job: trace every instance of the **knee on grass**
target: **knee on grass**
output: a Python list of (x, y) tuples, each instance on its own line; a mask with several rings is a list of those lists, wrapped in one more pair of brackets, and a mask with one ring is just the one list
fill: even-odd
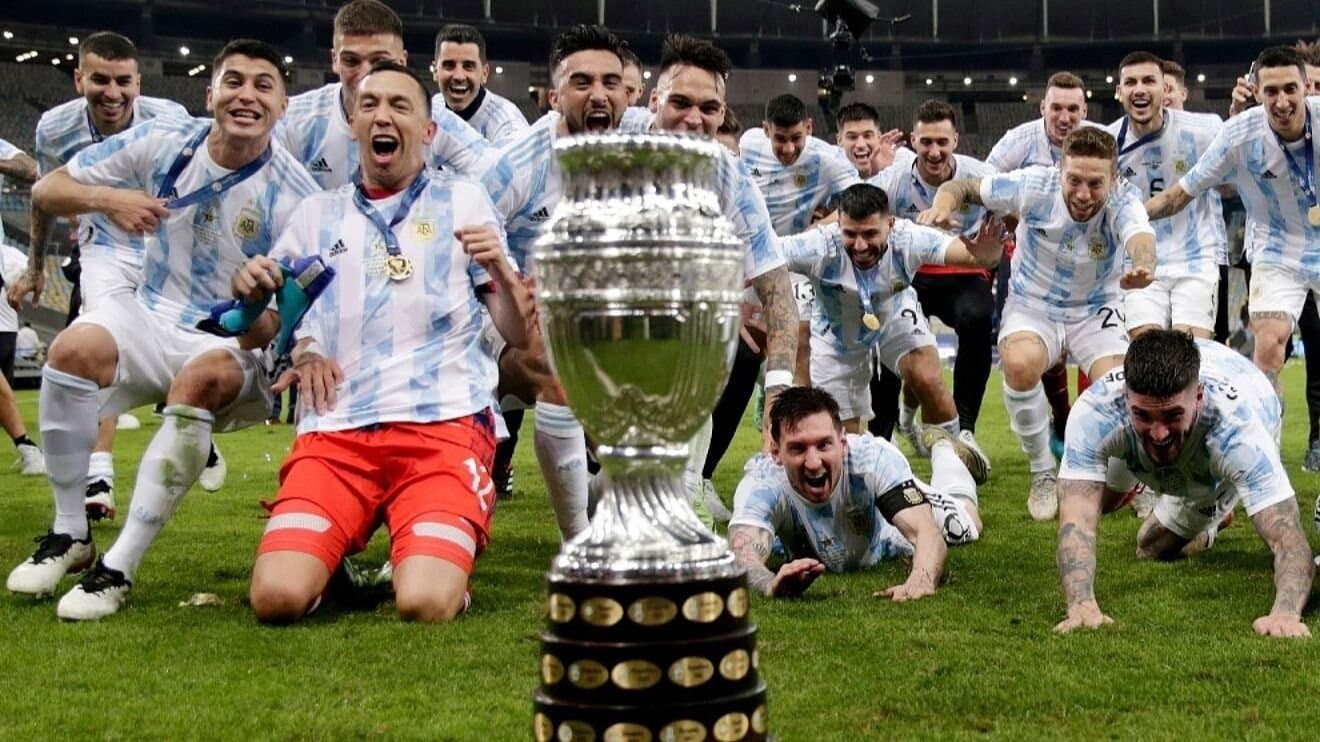
[(465, 606), (465, 588), (461, 586), (456, 587), (426, 586), (396, 586), (396, 606), (400, 620), (408, 622), (440, 622), (452, 620), (464, 612)]

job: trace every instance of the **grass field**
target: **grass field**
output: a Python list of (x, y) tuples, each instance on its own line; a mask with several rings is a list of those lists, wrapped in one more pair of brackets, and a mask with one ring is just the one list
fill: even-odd
[[(950, 553), (950, 582), (933, 598), (898, 606), (871, 598), (872, 591), (903, 580), (907, 567), (897, 562), (863, 574), (822, 577), (802, 600), (753, 602), (773, 729), (782, 740), (1006, 738), (1315, 739), (1320, 713), (1308, 704), (1320, 694), (1320, 641), (1272, 641), (1252, 635), (1250, 621), (1268, 611), (1272, 599), (1271, 556), (1245, 519), (1223, 533), (1210, 554), (1176, 565), (1138, 562), (1133, 555), (1137, 522), (1126, 510), (1101, 521), (1098, 599), (1117, 624), (1098, 632), (1057, 638), (1050, 630), (1064, 612), (1054, 565), (1054, 527), (1029, 521), (1024, 505), (1028, 483), (1025, 461), (1006, 424), (995, 376), (977, 434), (995, 464), (991, 482), (980, 491), (986, 531), (981, 542)], [(218, 438), (231, 467), (227, 487), (214, 495), (195, 488), (144, 563), (126, 610), (97, 624), (65, 624), (55, 619), (53, 603), (3, 595), (0, 604), (0, 740), (61, 738), (348, 739), (516, 740), (530, 737), (530, 694), (537, 682), (537, 636), (542, 627), (542, 573), (559, 545), (528, 437), (516, 459), (517, 495), (499, 506), (492, 547), (477, 565), (472, 613), (449, 626), (400, 625), (390, 603), (367, 611), (327, 610), (300, 626), (277, 629), (256, 625), (243, 601), (264, 514), (257, 501), (273, 497), (277, 467), (291, 442), (292, 429), (276, 425)], [(48, 527), (51, 505), (44, 480), (3, 473), (0, 557), (6, 570), (31, 553), (31, 538)], [(1318, 489), (1316, 476), (1299, 471), (1306, 435), (1301, 366), (1290, 366), (1283, 375), (1289, 392), (1284, 454), (1314, 543), (1309, 515)], [(120, 508), (126, 508), (138, 457), (158, 423), (142, 409), (143, 430), (121, 433), (117, 454)], [(715, 482), (728, 500), (757, 437), (745, 426)], [(179, 607), (201, 591), (223, 596), (221, 607)], [(119, 527), (115, 522), (94, 528), (99, 546), (108, 547)], [(35, 428), (35, 392), (20, 392), (20, 407)], [(377, 539), (366, 559), (384, 562), (387, 547)]]

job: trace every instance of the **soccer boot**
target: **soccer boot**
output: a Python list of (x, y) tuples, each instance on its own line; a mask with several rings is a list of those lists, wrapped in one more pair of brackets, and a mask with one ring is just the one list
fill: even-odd
[(92, 521), (98, 521), (104, 519), (114, 519), (116, 514), (113, 485), (109, 479), (97, 478), (88, 483), (85, 492), (85, 507), (88, 519)]
[(30, 443), (24, 443), (17, 446), (17, 450), (20, 458), (20, 474), (24, 476), (38, 476), (47, 474), (44, 456), (41, 450), (37, 445)]
[(1035, 521), (1048, 521), (1056, 518), (1058, 511), (1057, 476), (1052, 470), (1032, 473), (1032, 481), (1027, 506), (1028, 512)]
[(87, 572), (71, 590), (62, 597), (57, 606), (57, 615), (60, 619), (72, 621), (97, 620), (118, 612), (125, 602), (132, 585), (122, 572), (106, 567), (102, 559), (97, 559), (93, 568)]
[(60, 580), (68, 573), (82, 571), (92, 564), (95, 557), (95, 549), (90, 536), (83, 540), (76, 540), (68, 534), (57, 534), (52, 531), (34, 539), (38, 547), (29, 558), (13, 569), (8, 576), (6, 586), (9, 592), (27, 594), (39, 597), (52, 595)]

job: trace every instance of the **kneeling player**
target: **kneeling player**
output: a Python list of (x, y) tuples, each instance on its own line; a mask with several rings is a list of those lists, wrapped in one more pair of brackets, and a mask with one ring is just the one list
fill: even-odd
[[(425, 170), (425, 149), (435, 134), (424, 85), (411, 70), (392, 62), (381, 62), (360, 81), (352, 127), (360, 147), (361, 183), (311, 197), (298, 206), (289, 232), (277, 244), (274, 257), (321, 256), (338, 274), (308, 314), (294, 359), (304, 410), (295, 447), (281, 469), (281, 488), (259, 550), (251, 584), (251, 605), (259, 621), (278, 623), (294, 622), (314, 608), (341, 558), (364, 547), (378, 524), (389, 527), (396, 603), (405, 620), (448, 620), (466, 607), (468, 574), (488, 538), (495, 496), (489, 473), (495, 447), (493, 405), (498, 368), (483, 342), (482, 304), (505, 340), (513, 347), (526, 347), (531, 299), (515, 271), (490, 197), (476, 183)], [(235, 295), (248, 301), (264, 301), (279, 283), (269, 258), (256, 258), (235, 279)]]
[[(928, 427), (923, 436), (931, 450), (932, 480), (930, 487), (918, 482), (900, 451), (882, 439), (844, 433), (837, 402), (825, 391), (809, 387), (791, 387), (781, 394), (771, 410), (772, 455), (758, 454), (749, 463), (737, 491), (728, 537), (736, 557), (747, 569), (749, 584), (770, 598), (800, 594), (824, 571), (840, 572), (867, 568), (884, 559), (911, 555), (913, 568), (907, 580), (880, 593), (898, 602), (933, 595), (944, 571), (948, 546), (977, 541), (982, 530), (975, 484), (957, 452), (964, 444), (938, 427)], [(765, 567), (777, 537), (788, 556), (776, 572)]]
[(1138, 557), (1170, 560), (1211, 545), (1222, 520), (1240, 500), (1274, 555), (1275, 602), (1269, 614), (1252, 623), (1256, 633), (1272, 636), (1310, 636), (1301, 617), (1312, 583), (1311, 551), (1302, 529), (1298, 506), (1279, 454), (1282, 407), (1267, 378), (1248, 360), (1226, 347), (1172, 330), (1150, 330), (1131, 342), (1123, 366), (1094, 383), (1080, 399), (1069, 417), (1063, 463), (1059, 474), (1060, 525), (1057, 561), (1067, 600), (1067, 618), (1054, 628), (1062, 634), (1083, 626), (1092, 629), (1113, 621), (1100, 610), (1093, 589), (1096, 566), (1096, 524), (1101, 511), (1120, 506), (1127, 482), (1117, 483), (1111, 457), (1119, 459), (1144, 484), (1163, 493), (1138, 533)]

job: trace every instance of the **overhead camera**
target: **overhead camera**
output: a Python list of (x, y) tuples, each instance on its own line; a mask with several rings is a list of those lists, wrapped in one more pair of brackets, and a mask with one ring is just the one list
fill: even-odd
[(828, 120), (832, 120), (832, 112), (837, 110), (844, 93), (855, 90), (855, 72), (850, 63), (852, 50), (856, 41), (864, 34), (871, 23), (879, 19), (879, 8), (866, 0), (819, 0), (814, 9), (815, 13), (824, 18), (831, 28), (828, 38), (833, 50), (834, 64), (820, 73), (818, 77), (818, 101)]

